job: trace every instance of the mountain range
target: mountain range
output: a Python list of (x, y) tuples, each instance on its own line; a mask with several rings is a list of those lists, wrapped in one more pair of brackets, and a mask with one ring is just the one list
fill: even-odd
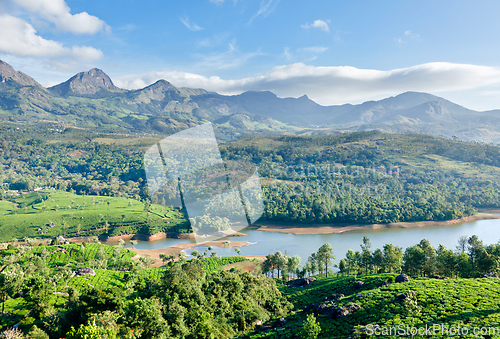
[(411, 132), (458, 138), (463, 140), (500, 143), (500, 110), (481, 112), (471, 110), (439, 97), (426, 93), (408, 92), (378, 101), (369, 101), (356, 105), (349, 104), (328, 106), (319, 105), (305, 95), (298, 98), (280, 98), (268, 91), (250, 91), (231, 96), (223, 95), (201, 89), (177, 88), (167, 81), (160, 80), (142, 89), (128, 90), (116, 87), (109, 76), (101, 70), (96, 68), (77, 74), (66, 81), (53, 87), (45, 88), (34, 79), (22, 72), (14, 70), (10, 65), (0, 60), (0, 120), (18, 123), (43, 124), (51, 123), (88, 129), (92, 131), (167, 135), (204, 122), (213, 122), (218, 138), (224, 141), (232, 140), (244, 134), (255, 133), (283, 133), (304, 134), (331, 133), (345, 131), (377, 130), (400, 133)]

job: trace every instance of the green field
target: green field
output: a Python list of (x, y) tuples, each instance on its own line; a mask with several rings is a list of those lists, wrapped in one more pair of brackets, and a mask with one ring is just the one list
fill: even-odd
[[(53, 190), (42, 191), (12, 196), (5, 201), (0, 201), (0, 242), (10, 241), (14, 238), (32, 237), (43, 238), (53, 237), (61, 235), (74, 236), (84, 236), (105, 234), (112, 235), (123, 233), (144, 233), (149, 234), (167, 230), (177, 231), (186, 230), (186, 220), (179, 210), (163, 206), (151, 204), (149, 208), (149, 212), (145, 211), (145, 204), (136, 200), (118, 197), (77, 195), (72, 193)], [(50, 227), (51, 222), (54, 226)]]

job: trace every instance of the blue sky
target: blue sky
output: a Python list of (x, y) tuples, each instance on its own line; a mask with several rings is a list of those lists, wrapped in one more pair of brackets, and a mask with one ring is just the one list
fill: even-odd
[(423, 91), (439, 95), (468, 107), (480, 110), (500, 108), (500, 22), (497, 17), (500, 10), (500, 1), (340, 1), (214, 0), (186, 1), (144, 0), (97, 1), (91, 0), (0, 0), (0, 59), (33, 76), (44, 85), (52, 85), (65, 80), (74, 74), (95, 67), (103, 69), (120, 87), (139, 88), (163, 78), (178, 86), (200, 87), (226, 94), (235, 94), (247, 90), (270, 90), (282, 97), (307, 95), (321, 104), (359, 103), (367, 100), (378, 99), (410, 90)]

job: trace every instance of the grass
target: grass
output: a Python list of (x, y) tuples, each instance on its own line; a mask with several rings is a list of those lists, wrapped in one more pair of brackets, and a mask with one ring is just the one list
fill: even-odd
[[(150, 206), (149, 213), (144, 210), (144, 204), (136, 200), (117, 197), (97, 196), (85, 196), (54, 190), (48, 190), (13, 196), (6, 201), (0, 201), (0, 242), (10, 241), (14, 238), (33, 237), (44, 238), (57, 236), (63, 234), (70, 236), (86, 236), (106, 233), (106, 221), (108, 225), (108, 235), (123, 233), (135, 233), (143, 227), (147, 226), (158, 231), (163, 231), (187, 223), (183, 215), (179, 210), (154, 204)], [(54, 223), (55, 227), (50, 227), (50, 223)]]

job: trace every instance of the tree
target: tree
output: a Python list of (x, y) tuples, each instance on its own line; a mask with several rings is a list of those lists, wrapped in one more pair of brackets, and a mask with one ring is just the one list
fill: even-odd
[(19, 265), (15, 264), (4, 269), (2, 273), (0, 273), (0, 294), (2, 302), (2, 314), (6, 313), (5, 312), (5, 304), (6, 300), (14, 295), (18, 290), (22, 284), (23, 280), (23, 272)]
[(356, 253), (351, 249), (350, 248), (346, 254), (347, 270), (349, 275), (352, 272), (350, 271), (354, 271), (354, 275), (355, 273), (356, 275), (359, 268), (358, 262), (356, 258)]
[(384, 252), (384, 262), (383, 267), (390, 273), (394, 272), (398, 272), (401, 270), (402, 262), (402, 257), (403, 255), (401, 247), (394, 246), (393, 244), (385, 244), (383, 248)]
[(17, 328), (16, 329), (12, 328), (9, 328), (4, 331), (0, 333), (0, 338), (10, 339), (14, 339), (18, 338), (20, 339), (24, 338), (23, 332), (21, 331)]
[(124, 321), (127, 325), (135, 330), (134, 332), (141, 338), (149, 339), (164, 338), (170, 337), (170, 328), (167, 322), (163, 317), (162, 312), (162, 305), (158, 299), (154, 298), (146, 299), (137, 298), (130, 302), (125, 312)]
[(313, 253), (309, 256), (307, 264), (309, 269), (310, 275), (315, 275), (315, 274), (318, 270), (319, 265), (318, 260), (316, 253)]
[(363, 243), (364, 244), (360, 245), (362, 249), (363, 250), (367, 249), (368, 251), (371, 247), (371, 243), (368, 237), (366, 236), (364, 236), (363, 239)]
[(286, 256), (282, 253), (279, 251), (277, 251), (272, 258), (278, 272), (278, 280), (280, 277), (280, 271), (282, 274), (284, 269), (285, 271), (288, 260)]
[(118, 247), (123, 248), (125, 244), (125, 241), (124, 240), (120, 238), (118, 241)]
[(163, 253), (159, 255), (160, 259), (162, 260), (163, 264), (167, 264), (171, 265), (173, 262), (175, 258), (175, 255), (173, 254), (163, 254)]
[(297, 255), (292, 256), (294, 257), (288, 257), (287, 268), (289, 276), (291, 272), (292, 276), (295, 272), (296, 273), (299, 268), (301, 260), (301, 258)]
[(328, 267), (332, 264), (332, 260), (336, 258), (334, 254), (333, 250), (330, 244), (328, 243), (324, 243), (319, 249), (317, 253), (317, 257), (319, 262), (323, 265), (325, 269), (326, 277), (328, 277)]
[(364, 266), (365, 274), (366, 274), (370, 271), (371, 271), (373, 263), (373, 259), (371, 251), (367, 248), (365, 246), (362, 250), (361, 257), (361, 264), (363, 268)]
[(425, 260), (422, 268), (424, 273), (428, 276), (429, 276), (433, 275), (436, 269), (436, 252), (434, 248), (427, 239), (422, 239), (418, 245), (422, 250), (424, 255), (425, 255)]
[(27, 245), (31, 247), (35, 245), (36, 241), (36, 239), (26, 237), (25, 236), (24, 241)]
[(101, 339), (101, 332), (97, 326), (94, 319), (94, 321), (90, 322), (86, 325), (81, 324), (77, 331), (74, 327), (71, 327), (71, 329), (66, 335), (66, 339)]
[(310, 339), (316, 339), (321, 331), (321, 327), (319, 323), (315, 317), (314, 314), (310, 313), (312, 314), (308, 314), (306, 319), (303, 323), (303, 338)]
[(144, 255), (139, 258), (139, 261), (144, 268), (149, 268), (153, 263), (154, 265), (155, 260), (153, 259), (148, 255)]
[(146, 199), (144, 202), (144, 212), (149, 212), (150, 205), (150, 201)]
[(404, 263), (403, 268), (405, 272), (413, 276), (414, 274), (420, 275), (423, 269), (425, 261), (425, 256), (424, 252), (420, 246), (415, 245), (410, 247), (407, 247), (404, 253), (403, 258)]
[(384, 256), (382, 251), (378, 248), (373, 252), (373, 264), (377, 271), (378, 272), (383, 266), (384, 260)]
[(43, 313), (49, 306), (49, 304), (52, 292), (50, 286), (50, 282), (48, 278), (37, 275), (27, 278), (25, 285), (27, 292), (24, 297), (36, 317), (40, 317)]
[(346, 260), (345, 259), (341, 259), (338, 265), (339, 271), (342, 275), (343, 276), (346, 270), (347, 266)]
[(468, 240), (467, 236), (461, 236), (458, 241), (457, 250), (461, 252), (462, 253), (466, 252), (468, 247)]
[(49, 339), (49, 336), (43, 330), (39, 328), (35, 325), (33, 325), (28, 333), (28, 338), (39, 339)]
[(444, 245), (440, 244), (437, 251), (436, 263), (438, 272), (446, 276), (453, 278), (453, 274), (457, 271), (460, 253), (459, 255), (451, 250), (446, 249)]
[(242, 253), (240, 249), (239, 248), (235, 248), (235, 251), (240, 257)]
[(135, 245), (137, 245), (138, 241), (136, 240), (130, 240), (130, 244), (131, 243), (133, 248), (135, 249)]
[(263, 261), (262, 266), (262, 270), (264, 274), (266, 274), (267, 277), (269, 272), (273, 275), (271, 276), (274, 277), (274, 266), (272, 260), (272, 254), (268, 254), (270, 255), (267, 255), (265, 260)]
[(477, 260), (479, 257), (484, 247), (482, 240), (479, 239), (477, 235), (474, 235), (469, 238), (467, 242), (468, 246), (468, 253), (473, 265), (475, 265)]

